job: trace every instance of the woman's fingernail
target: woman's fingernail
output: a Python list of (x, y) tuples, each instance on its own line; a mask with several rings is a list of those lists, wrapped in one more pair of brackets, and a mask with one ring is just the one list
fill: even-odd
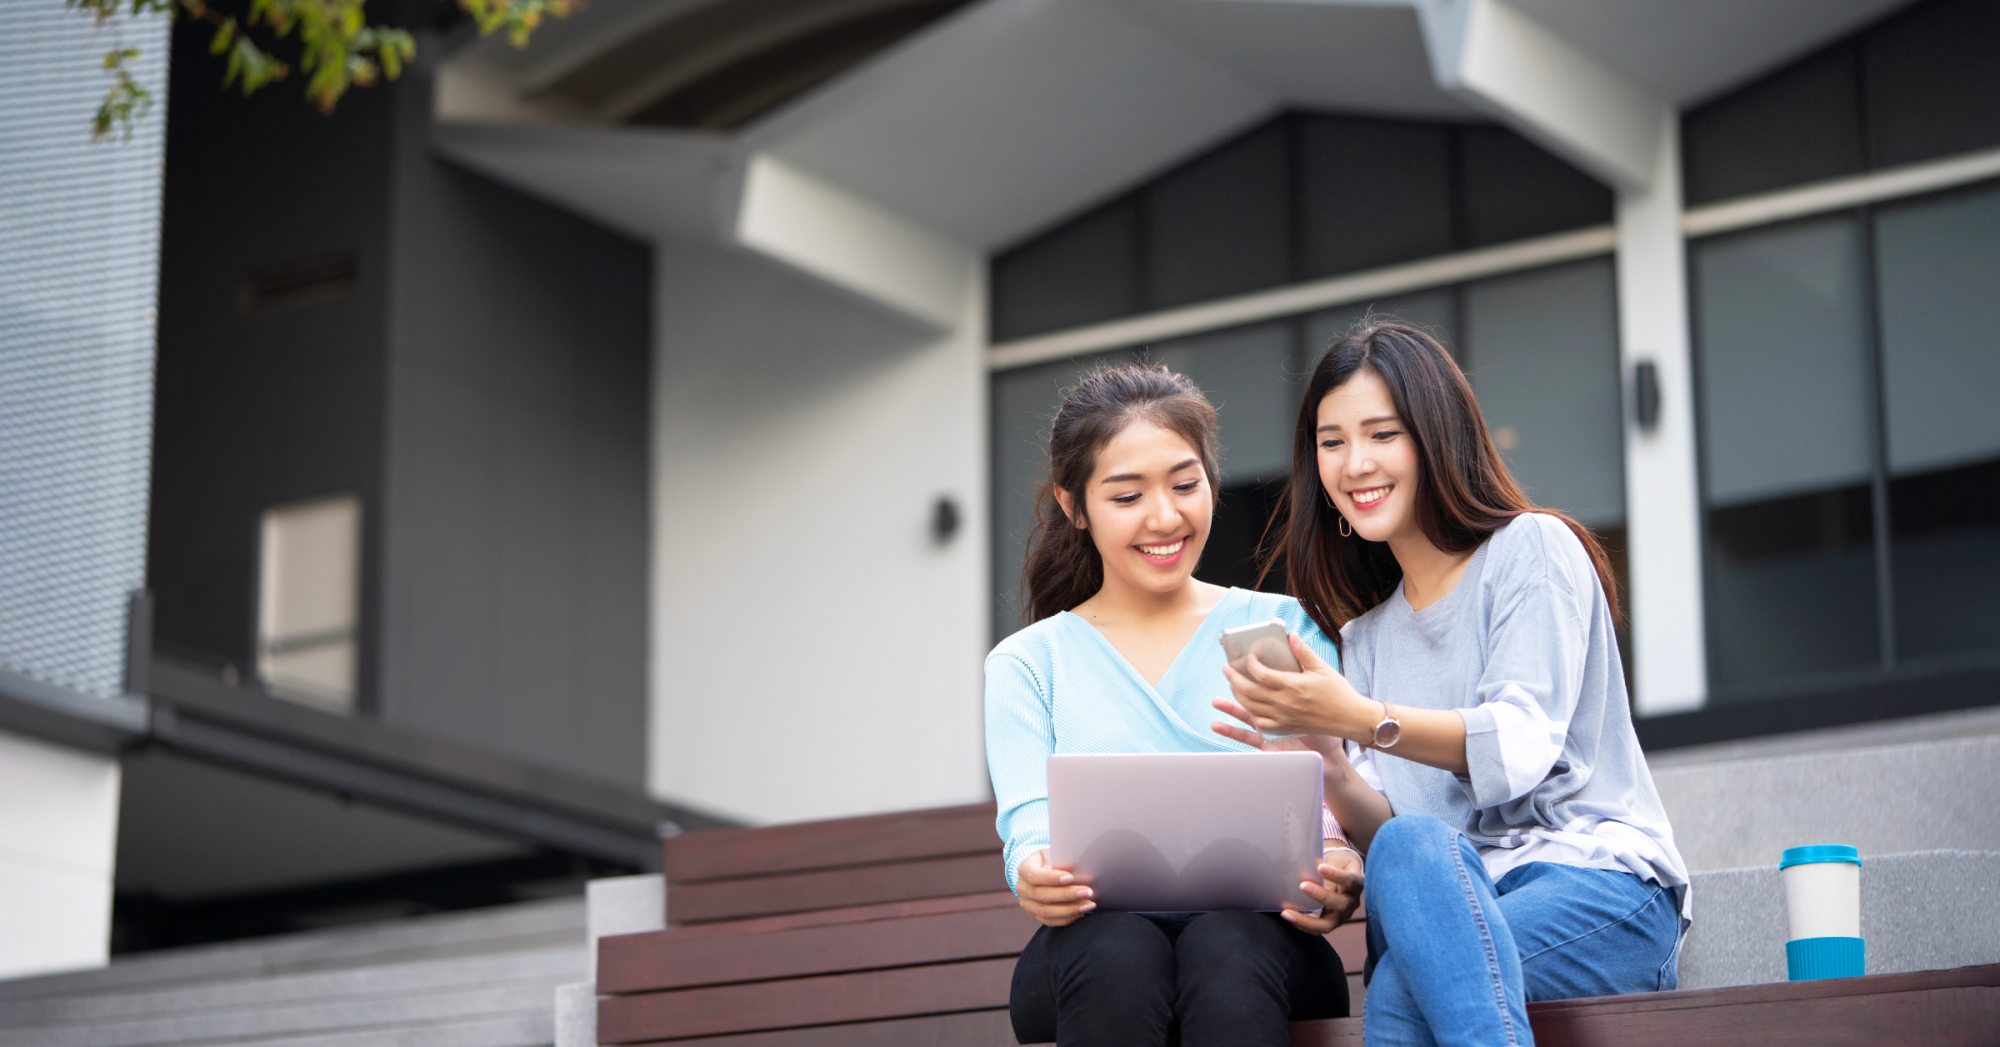
[(1079, 908), (1079, 912), (1089, 912), (1094, 910), (1096, 906), (1094, 902), (1084, 902)]
[(1059, 883), (1065, 885), (1072, 883), (1074, 879), (1073, 875), (1069, 874), (1064, 874), (1059, 877)]
[(1092, 890), (1087, 887), (1081, 887), (1076, 892), (1076, 896), (1081, 899), (1088, 899), (1094, 896)]
[(1296, 922), (1297, 917), (1295, 912), (1291, 910), (1283, 910), (1281, 913), (1282, 918), (1289, 922)]

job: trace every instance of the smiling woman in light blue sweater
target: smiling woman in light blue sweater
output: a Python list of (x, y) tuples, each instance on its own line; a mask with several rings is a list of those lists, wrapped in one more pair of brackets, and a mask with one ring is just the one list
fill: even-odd
[[(1024, 909), (1042, 925), (1017, 962), (1009, 1011), (1023, 1043), (1164, 1045), (1175, 1021), (1185, 1047), (1231, 1044), (1282, 1047), (1289, 1042), (1287, 1021), (1346, 1016), (1348, 1004), (1342, 964), (1322, 935), (1354, 910), (1360, 885), (1358, 856), (1349, 848), (1325, 855), (1319, 872), (1331, 885), (1301, 885), (1325, 907), (1322, 915), (1231, 912), (1152, 914), (1097, 912), (1089, 890), (1048, 864), (1047, 759), (1054, 753), (1219, 752), (1246, 748), (1209, 730), (1212, 700), (1227, 690), (1220, 629), (1278, 618), (1328, 659), (1334, 646), (1289, 597), (1222, 588), (1193, 579), (1217, 503), (1215, 412), (1192, 382), (1156, 366), (1134, 366), (1091, 374), (1067, 394), (1051, 428), (1048, 479), (1037, 496), (1038, 522), (1025, 571), (1033, 624), (996, 646), (986, 663), (986, 738), (1009, 879)], [(1345, 848), (1329, 816), (1328, 845)], [(1328, 766), (1346, 767), (1335, 742)]]

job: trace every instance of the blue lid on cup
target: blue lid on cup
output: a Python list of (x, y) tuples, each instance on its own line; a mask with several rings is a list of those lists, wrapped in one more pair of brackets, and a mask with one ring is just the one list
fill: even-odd
[(1783, 851), (1780, 870), (1802, 864), (1845, 862), (1859, 866), (1863, 865), (1857, 849), (1846, 845), (1812, 845), (1789, 848)]

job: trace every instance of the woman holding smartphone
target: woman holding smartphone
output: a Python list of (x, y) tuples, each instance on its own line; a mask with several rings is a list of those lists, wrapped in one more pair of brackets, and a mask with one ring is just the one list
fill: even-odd
[[(1032, 624), (999, 644), (986, 660), (986, 739), (1008, 879), (1025, 911), (1042, 924), (1015, 966), (1010, 1005), (1013, 1028), (1022, 1043), (1164, 1045), (1176, 1020), (1185, 1047), (1227, 1043), (1284, 1047), (1290, 1020), (1346, 1016), (1349, 1004), (1343, 966), (1322, 935), (1353, 912), (1360, 888), (1360, 862), (1328, 817), (1320, 882), (1301, 885), (1324, 908), (1321, 916), (1220, 911), (1169, 915), (1096, 912), (1090, 890), (1049, 865), (1046, 763), (1054, 753), (1220, 752), (1242, 750), (1206, 728), (1214, 695), (1225, 685), (1220, 630), (1279, 618), (1319, 665), (1337, 657), (1332, 644), (1292, 598), (1209, 585), (1192, 578), (1216, 511), (1216, 414), (1194, 383), (1159, 366), (1132, 366), (1092, 373), (1066, 394), (1052, 424), (1046, 479), (1040, 486), (1024, 576)], [(1328, 765), (1344, 775), (1346, 764), (1335, 747)]]
[[(1238, 702), (1216, 706), (1267, 732), (1296, 731), (1345, 740), (1352, 762), (1329, 761), (1327, 803), (1369, 858), (1367, 1044), (1532, 1044), (1525, 1002), (1673, 988), (1689, 880), (1633, 729), (1615, 636), (1616, 588), (1603, 551), (1591, 533), (1565, 516), (1530, 504), (1499, 457), (1465, 376), (1440, 346), (1420, 330), (1391, 322), (1358, 330), (1336, 343), (1313, 370), (1298, 419), (1282, 542), (1288, 582), (1314, 621), (1343, 635), (1339, 670), (1296, 636), (1290, 641), (1304, 671), (1283, 673), (1254, 662), (1229, 677)], [(1254, 745), (1258, 733), (1218, 722), (1218, 733)]]

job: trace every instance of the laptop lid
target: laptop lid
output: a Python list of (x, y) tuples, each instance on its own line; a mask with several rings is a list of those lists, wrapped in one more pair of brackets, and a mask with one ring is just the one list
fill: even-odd
[(1288, 906), (1311, 912), (1319, 905), (1297, 888), (1300, 880), (1315, 879), (1321, 846), (1322, 762), (1315, 752), (1254, 753), (1054, 755), (1047, 764), (1052, 866), (1075, 872), (1078, 882), (1091, 886), (1099, 908), (1110, 911), (1175, 912), (1229, 909), (1272, 911)]

